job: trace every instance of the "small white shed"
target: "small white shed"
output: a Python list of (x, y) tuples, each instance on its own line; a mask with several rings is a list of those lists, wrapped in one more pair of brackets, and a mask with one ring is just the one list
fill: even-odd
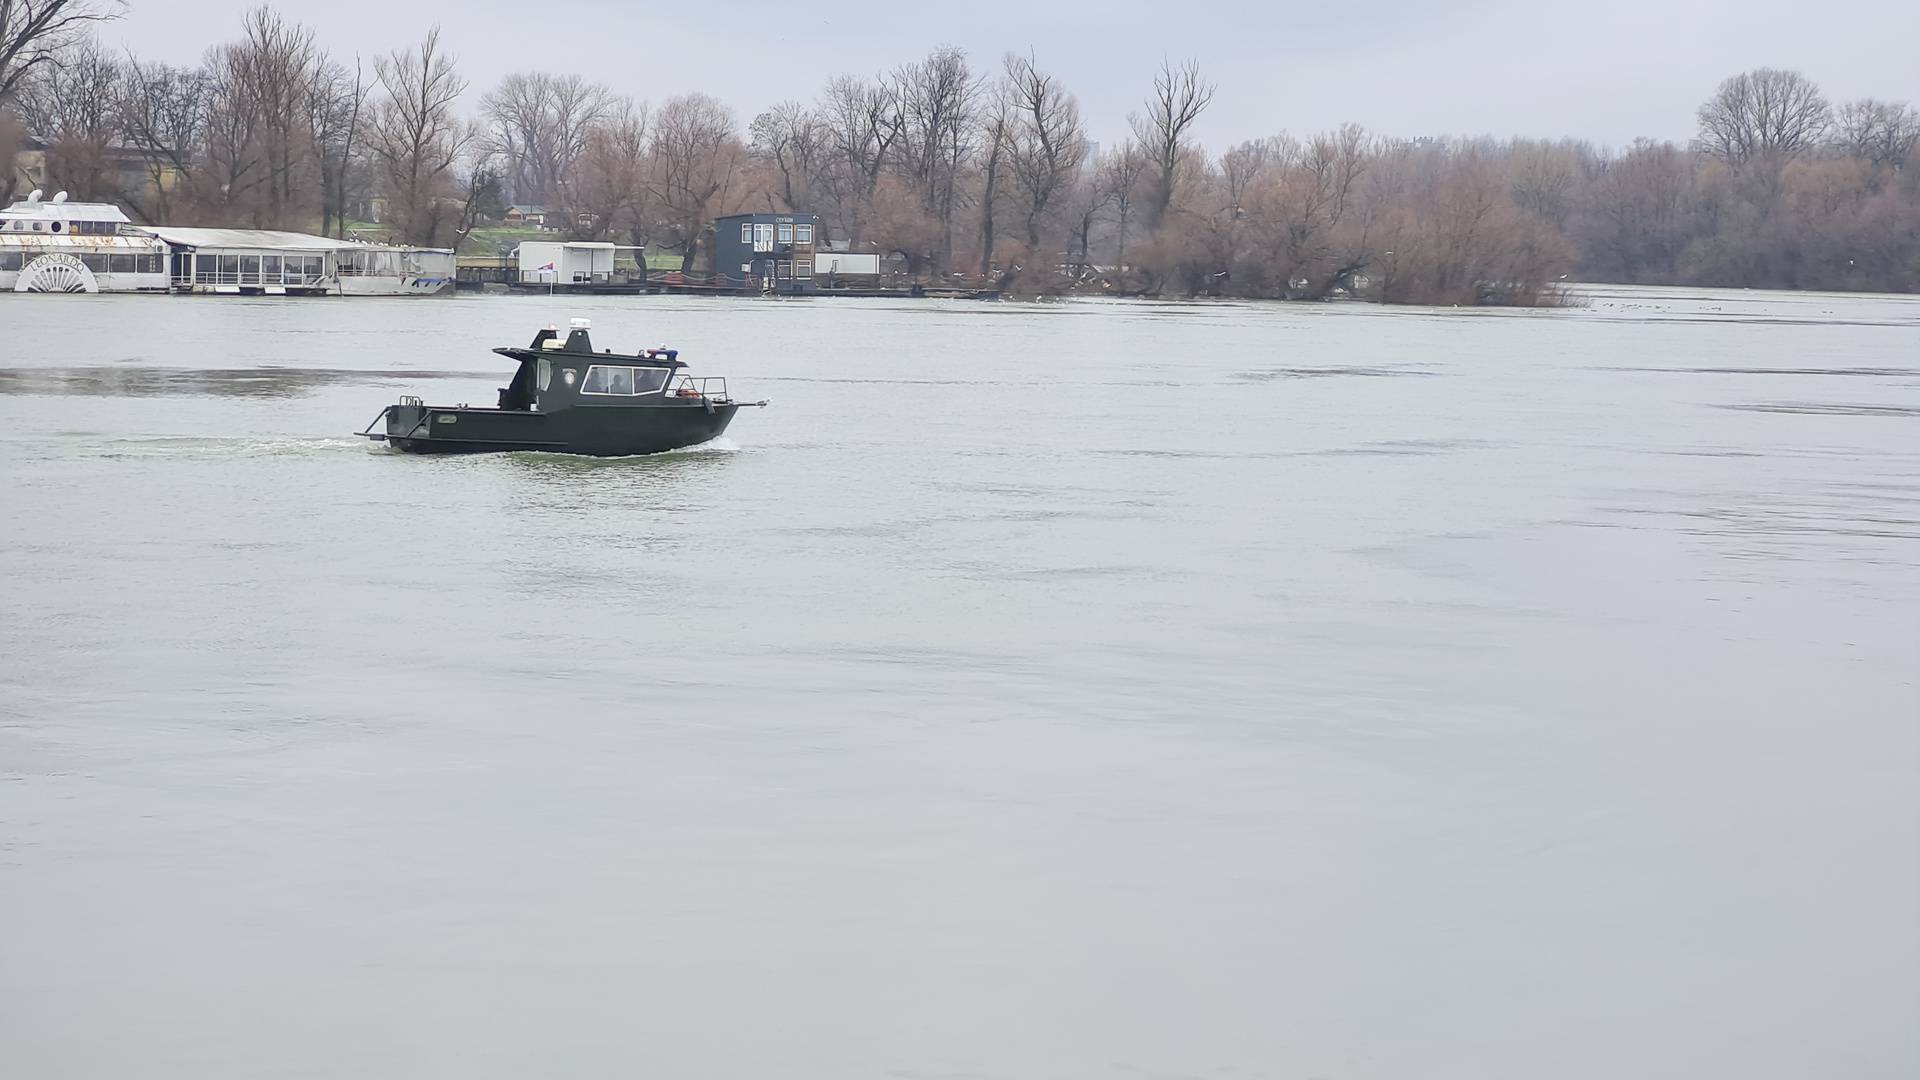
[(609, 280), (613, 273), (617, 245), (607, 242), (536, 242), (522, 242), (517, 249), (519, 280), (527, 284), (560, 284), (587, 283)]

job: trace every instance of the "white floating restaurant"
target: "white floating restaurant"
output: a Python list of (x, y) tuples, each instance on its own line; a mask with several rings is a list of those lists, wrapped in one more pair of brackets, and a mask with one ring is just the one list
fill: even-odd
[(453, 250), (376, 244), (285, 231), (133, 225), (121, 209), (111, 204), (67, 202), (64, 191), (45, 201), (38, 190), (0, 212), (0, 292), (165, 292), (246, 295), (418, 296), (452, 292), (455, 280), (455, 256)]

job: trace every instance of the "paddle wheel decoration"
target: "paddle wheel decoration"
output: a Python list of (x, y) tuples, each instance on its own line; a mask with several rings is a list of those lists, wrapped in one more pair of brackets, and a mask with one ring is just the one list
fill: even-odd
[(36, 257), (22, 268), (14, 287), (14, 292), (67, 293), (99, 293), (98, 280), (77, 256), (60, 253), (50, 253)]

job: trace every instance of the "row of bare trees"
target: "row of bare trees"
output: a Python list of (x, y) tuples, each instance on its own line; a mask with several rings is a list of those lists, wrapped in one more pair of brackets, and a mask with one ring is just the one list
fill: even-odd
[[(370, 64), (335, 59), (317, 45), (313, 31), (265, 6), (247, 13), (237, 39), (210, 47), (198, 65), (174, 66), (110, 52), (73, 22), (51, 43), (42, 37), (37, 63), (0, 69), (7, 110), (15, 115), (12, 151), (27, 132), (44, 142), (49, 183), (78, 199), (120, 201), (145, 220), (342, 231), (350, 204), (378, 194), (397, 233), (421, 243), (450, 242), (457, 223), (472, 127), (455, 110), (466, 85), (433, 30), (418, 46), (374, 57)], [(68, 3), (67, 18), (89, 11), (94, 20), (114, 13), (108, 6)], [(0, 195), (17, 195), (21, 177), (9, 167)]]
[[(1409, 302), (1546, 302), (1560, 278), (1769, 286), (1920, 289), (1920, 114), (1907, 104), (1866, 99), (1834, 107), (1808, 79), (1767, 68), (1729, 78), (1698, 111), (1699, 137), (1689, 146), (1643, 141), (1616, 153), (1575, 141), (1387, 140), (1352, 125), (1310, 136), (1271, 135), (1211, 155), (1193, 135), (1216, 93), (1195, 62), (1160, 66), (1120, 144), (1094, 154), (1076, 97), (1035, 54), (1011, 54), (987, 71), (952, 46), (869, 77), (834, 77), (809, 101), (783, 101), (742, 125), (720, 100), (695, 91), (649, 106), (576, 74), (513, 73), (474, 99), (435, 31), (417, 45), (363, 61), (329, 57), (308, 29), (265, 6), (246, 15), (237, 39), (210, 49), (198, 65), (175, 67), (109, 53), (86, 36), (87, 22), (115, 13), (112, 0), (8, 0), (0, 12), (0, 153), (27, 131), (46, 142), (53, 182), (79, 198), (117, 198), (148, 219), (335, 230), (375, 211), (399, 238), (447, 245), (512, 202), (553, 208), (573, 234), (674, 252), (689, 271), (705, 257), (714, 217), (744, 210), (817, 212), (834, 242), (897, 255), (917, 279), (961, 279), (1022, 290), (1319, 297), (1347, 292)], [(41, 19), (38, 37), (14, 12)]]

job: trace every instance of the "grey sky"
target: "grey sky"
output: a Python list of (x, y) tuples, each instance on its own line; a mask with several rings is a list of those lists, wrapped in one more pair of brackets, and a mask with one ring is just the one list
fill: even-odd
[[(809, 98), (834, 73), (871, 73), (948, 42), (966, 48), (979, 66), (994, 65), (1005, 51), (1031, 49), (1079, 95), (1092, 137), (1107, 142), (1120, 138), (1161, 57), (1197, 57), (1221, 90), (1199, 133), (1212, 148), (1279, 131), (1307, 132), (1351, 120), (1386, 134), (1573, 135), (1617, 146), (1641, 135), (1683, 139), (1692, 133), (1692, 110), (1723, 76), (1764, 64), (1800, 69), (1838, 99), (1869, 96), (1920, 101), (1920, 4), (1909, 0), (1756, 0), (1694, 4), (1664, 0), (1577, 4), (1538, 0), (1369, 0), (1341, 5), (1226, 2), (1187, 5), (1137, 0), (984, 0), (933, 7), (865, 0), (813, 4), (748, 0), (661, 8), (619, 0), (479, 0), (455, 5), (388, 0), (330, 0), (323, 4), (283, 4), (337, 53), (368, 55), (414, 41), (436, 20), (470, 81), (469, 105), (504, 72), (528, 69), (573, 70), (652, 101), (694, 88), (710, 91), (734, 106), (743, 121), (781, 97)], [(252, 0), (133, 0), (129, 17), (104, 32), (110, 42), (174, 61), (192, 60), (210, 43), (233, 36)]]

